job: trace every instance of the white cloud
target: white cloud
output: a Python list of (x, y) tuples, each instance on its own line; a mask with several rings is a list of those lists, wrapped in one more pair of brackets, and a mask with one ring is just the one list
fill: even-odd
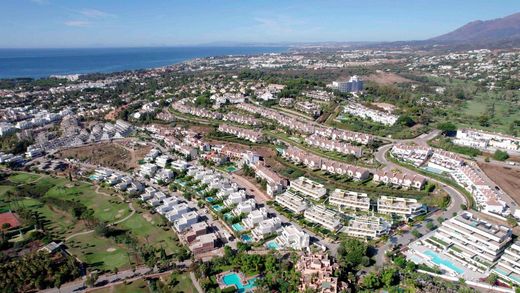
[(90, 23), (89, 21), (79, 20), (68, 20), (63, 23), (67, 26), (74, 27), (87, 27), (91, 24)]
[(48, 0), (30, 0), (31, 2), (41, 5), (47, 4), (49, 3)]
[(115, 15), (96, 9), (83, 9), (78, 12), (82, 15), (89, 18), (100, 18), (111, 17), (115, 16)]

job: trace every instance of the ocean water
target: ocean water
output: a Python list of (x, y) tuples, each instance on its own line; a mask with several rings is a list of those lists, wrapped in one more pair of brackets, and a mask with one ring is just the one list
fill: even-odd
[(160, 47), (155, 48), (118, 48), (74, 49), (0, 49), (0, 78), (15, 78), (24, 77), (39, 78), (59, 74), (80, 74), (100, 72), (104, 73), (159, 67), (182, 62), (191, 59), (203, 57), (230, 55), (249, 55), (265, 53), (278, 53), (287, 51), (287, 47)]

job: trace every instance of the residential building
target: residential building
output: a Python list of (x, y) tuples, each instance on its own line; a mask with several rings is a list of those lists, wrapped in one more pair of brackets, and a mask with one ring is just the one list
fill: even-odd
[(264, 162), (259, 161), (251, 166), (255, 173), (257, 177), (266, 181), (266, 191), (268, 195), (272, 196), (279, 193), (283, 191), (287, 184), (287, 180), (282, 178), (276, 173), (271, 170), (265, 166)]
[(336, 206), (341, 210), (346, 209), (356, 210), (369, 211), (371, 206), (370, 199), (366, 193), (362, 193), (351, 191), (344, 190), (340, 189), (335, 189), (333, 193), (329, 197), (329, 204)]
[(429, 147), (414, 145), (409, 145), (400, 143), (393, 146), (391, 150), (391, 154), (395, 157), (401, 160), (412, 164), (418, 167), (424, 164), (433, 153), (433, 150)]
[(242, 221), (247, 228), (251, 229), (258, 224), (268, 218), (268, 214), (266, 209), (264, 208), (259, 208), (261, 209), (251, 211), (243, 221)]
[(338, 264), (333, 262), (327, 253), (302, 253), (296, 265), (296, 269), (300, 274), (300, 284), (299, 291), (302, 292), (309, 292), (308, 291), (324, 293), (338, 293), (343, 287), (343, 283), (338, 281), (338, 277), (334, 277), (335, 273), (339, 268)]
[(363, 216), (356, 216), (349, 221), (348, 225), (345, 230), (349, 236), (367, 239), (375, 239), (388, 234), (391, 228), (390, 224), (386, 222), (383, 218), (375, 216), (361, 215)]
[(507, 248), (500, 258), (498, 262), (492, 271), (498, 275), (498, 277), (508, 282), (512, 282), (518, 286), (520, 285), (520, 240), (516, 240), (509, 248)]
[(406, 188), (411, 188), (420, 189), (424, 186), (426, 182), (426, 178), (419, 175), (403, 173), (395, 173), (382, 170), (378, 170), (380, 171), (375, 172), (373, 176), (373, 181), (377, 183), (383, 183), (389, 185), (398, 186)]
[(479, 218), (470, 212), (464, 212), (443, 222), (433, 235), (423, 241), (423, 244), (436, 250), (440, 249), (449, 251), (445, 255), (455, 259), (476, 271), (485, 272), (491, 268), (494, 264), (502, 255), (512, 239), (512, 232), (511, 228), (501, 225), (494, 224)]
[(190, 245), (189, 248), (194, 255), (205, 253), (214, 250), (216, 247), (217, 242), (219, 238), (218, 238), (217, 234), (213, 233), (208, 233), (210, 234), (205, 234), (197, 237)]
[(316, 200), (318, 200), (325, 196), (327, 192), (327, 190), (324, 185), (312, 180), (302, 176), (294, 180), (290, 181), (290, 188), (294, 191), (298, 192), (304, 196), (310, 197)]
[(331, 231), (335, 231), (341, 228), (340, 215), (336, 212), (332, 210), (328, 209), (324, 206), (320, 205), (313, 205), (304, 211), (304, 218), (308, 221), (313, 222), (311, 223), (316, 223)]
[(416, 199), (410, 198), (402, 198), (385, 196), (381, 196), (377, 202), (377, 209), (378, 213), (387, 214), (393, 214), (400, 215), (408, 219), (414, 218), (419, 215), (425, 214), (427, 211), (426, 205), (419, 203)]
[(175, 226), (176, 231), (180, 233), (183, 232), (199, 221), (199, 216), (196, 211), (191, 211), (186, 213), (182, 214), (181, 218), (177, 219), (174, 223), (174, 228)]
[(308, 234), (291, 224), (287, 226), (282, 227), (280, 235), (273, 240), (282, 248), (288, 248), (292, 249), (299, 250), (307, 249), (309, 246), (309, 242), (310, 238)]
[(280, 195), (276, 196), (275, 201), (277, 203), (284, 208), (285, 208), (291, 211), (291, 212), (299, 214), (303, 212), (308, 207), (307, 203), (304, 198), (296, 194), (290, 189), (284, 193)]
[(255, 239), (260, 240), (264, 238), (264, 236), (269, 235), (267, 234), (275, 233), (281, 226), (281, 220), (277, 217), (269, 219), (268, 219), (261, 222), (252, 230), (252, 235)]

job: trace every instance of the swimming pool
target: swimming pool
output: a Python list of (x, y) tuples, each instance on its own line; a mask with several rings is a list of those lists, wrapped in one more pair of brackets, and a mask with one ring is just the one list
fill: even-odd
[(444, 171), (433, 167), (427, 166), (423, 166), (425, 167), (420, 168), (428, 172), (441, 175), (445, 172)]
[(275, 250), (278, 250), (279, 248), (279, 247), (278, 243), (273, 240), (266, 243), (267, 248)]
[(232, 225), (232, 229), (237, 232), (240, 232), (244, 230), (245, 229), (240, 223), (236, 223)]
[(251, 236), (247, 234), (243, 234), (242, 236), (241, 234), (241, 239), (245, 242), (250, 242), (252, 241), (252, 237)]
[(234, 217), (232, 213), (230, 212), (229, 212), (225, 214), (224, 215), (225, 220), (228, 220), (233, 218)]
[(237, 292), (241, 293), (248, 292), (252, 292), (255, 287), (255, 284), (256, 278), (251, 279), (244, 285), (241, 280), (240, 276), (236, 273), (229, 273), (225, 275), (224, 275), (222, 279), (222, 282), (227, 286), (235, 285), (237, 289)]
[(206, 201), (211, 203), (212, 202), (215, 200), (213, 197), (208, 197), (207, 196)]
[(229, 166), (231, 167), (227, 167), (226, 170), (231, 173), (237, 171), (237, 168), (233, 166)]
[(219, 205), (213, 205), (212, 208), (216, 211), (218, 212), (222, 210), (223, 208), (223, 206)]
[(430, 250), (427, 250), (423, 253), (428, 256), (429, 256), (431, 261), (440, 266), (444, 266), (461, 275), (465, 272), (461, 269), (455, 265), (450, 261), (446, 259), (441, 258), (438, 254)]

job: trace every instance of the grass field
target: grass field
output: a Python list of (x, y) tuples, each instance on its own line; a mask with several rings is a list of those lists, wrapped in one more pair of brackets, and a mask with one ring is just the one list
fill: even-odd
[(22, 173), (18, 173), (18, 174), (10, 176), (8, 180), (19, 184), (26, 183), (37, 180), (38, 179), (42, 176), (38, 174)]
[(160, 215), (156, 214), (152, 215), (145, 211), (141, 210), (142, 213), (137, 213), (135, 214), (127, 220), (119, 224), (118, 227), (127, 230), (131, 231), (133, 235), (137, 237), (140, 242), (144, 244), (151, 244), (158, 248), (163, 247), (168, 255), (179, 250), (178, 241), (173, 239), (174, 233), (171, 229), (164, 231), (162, 227), (157, 226), (164, 222)]
[(120, 270), (131, 268), (130, 259), (134, 262), (132, 254), (129, 259), (126, 247), (116, 243), (113, 239), (98, 236), (94, 233), (89, 233), (91, 234), (82, 235), (75, 237), (67, 242), (70, 252), (84, 262), (98, 269), (105, 270), (112, 270), (117, 267)]

